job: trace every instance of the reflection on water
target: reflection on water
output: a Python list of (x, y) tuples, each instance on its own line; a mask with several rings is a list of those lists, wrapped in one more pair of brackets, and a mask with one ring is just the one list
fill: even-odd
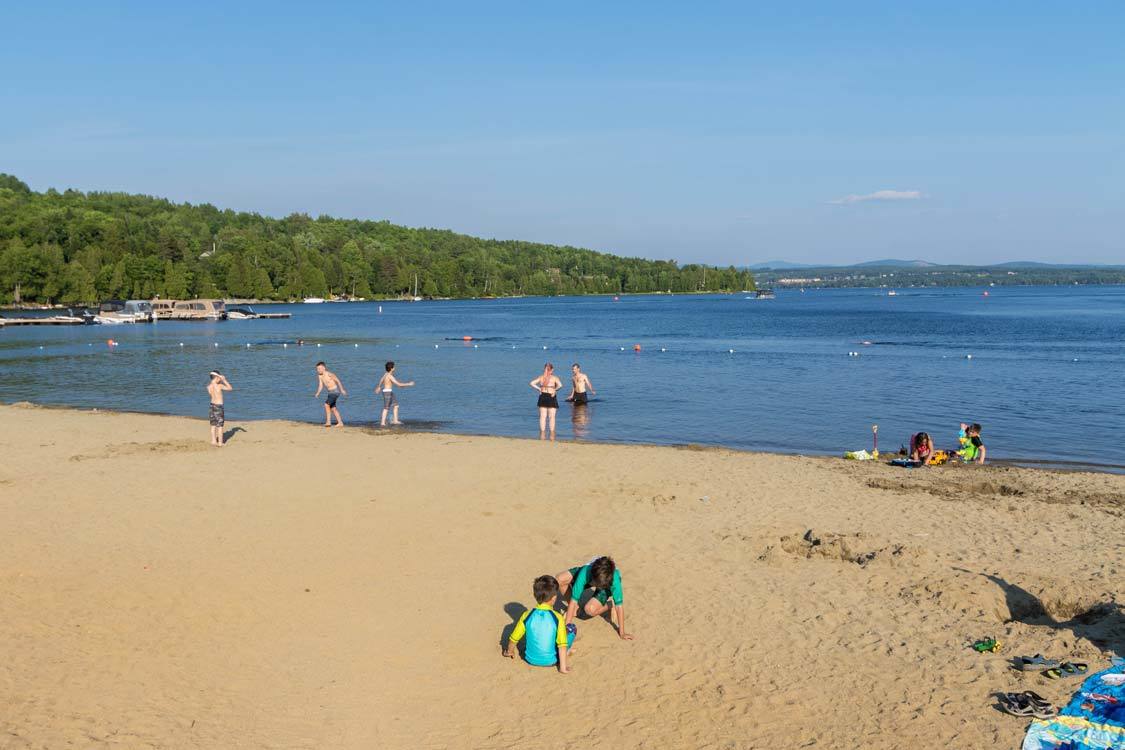
[(571, 413), (571, 420), (573, 428), (573, 434), (575, 439), (584, 440), (589, 438), (590, 434), (591, 406), (588, 404), (578, 404), (570, 403)]

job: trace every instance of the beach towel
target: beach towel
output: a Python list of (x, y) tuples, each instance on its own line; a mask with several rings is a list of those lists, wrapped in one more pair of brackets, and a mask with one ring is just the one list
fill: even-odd
[(1089, 676), (1057, 716), (1048, 720), (1035, 720), (1030, 724), (1022, 749), (1028, 750), (1125, 750), (1125, 687), (1122, 678), (1112, 675), (1125, 675), (1125, 663), (1118, 663), (1108, 669)]

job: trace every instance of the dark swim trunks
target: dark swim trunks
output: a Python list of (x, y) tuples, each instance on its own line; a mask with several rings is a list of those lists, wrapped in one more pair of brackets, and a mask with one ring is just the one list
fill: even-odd
[(339, 396), (338, 392), (329, 391), (326, 396), (325, 400), (325, 404), (330, 408), (335, 408)]
[(388, 409), (393, 408), (397, 403), (396, 397), (393, 391), (384, 391), (382, 392), (384, 403), (383, 408)]
[(588, 400), (588, 396), (587, 392), (575, 392), (573, 398), (573, 403), (577, 405), (582, 404), (586, 404)]
[(212, 427), (222, 427), (225, 423), (224, 405), (220, 404), (211, 403), (209, 413), (209, 422)]
[(558, 409), (559, 406), (556, 394), (540, 393), (538, 400), (538, 408)]

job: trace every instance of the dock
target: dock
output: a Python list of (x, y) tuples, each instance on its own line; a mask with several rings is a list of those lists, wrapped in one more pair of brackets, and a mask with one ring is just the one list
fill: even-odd
[(51, 316), (49, 317), (19, 318), (8, 318), (0, 317), (0, 328), (10, 326), (39, 325), (84, 325), (85, 321), (80, 318), (68, 316)]
[(291, 313), (257, 313), (256, 317), (260, 319), (287, 319), (291, 317)]

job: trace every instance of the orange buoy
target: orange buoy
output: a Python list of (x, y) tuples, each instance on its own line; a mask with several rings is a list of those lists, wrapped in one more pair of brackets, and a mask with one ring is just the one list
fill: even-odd
[(463, 341), (472, 341), (474, 337), (470, 336), (464, 336), (462, 337)]
[(642, 351), (641, 345), (637, 344), (635, 344), (633, 348), (633, 351), (638, 353)]
[(111, 347), (111, 348), (117, 345), (116, 341), (112, 339), (107, 339), (106, 342), (107, 346)]

